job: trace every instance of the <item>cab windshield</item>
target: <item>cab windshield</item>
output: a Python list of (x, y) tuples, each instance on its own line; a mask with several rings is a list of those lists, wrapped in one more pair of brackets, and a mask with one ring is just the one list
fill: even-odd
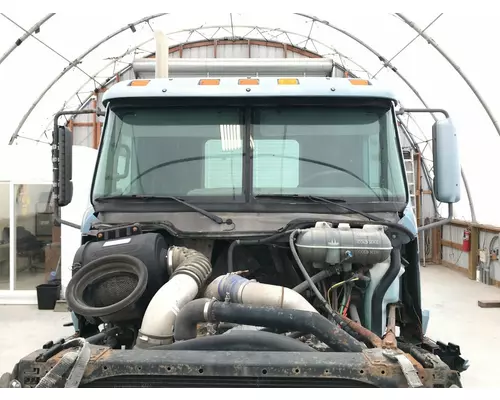
[(176, 196), (192, 202), (255, 202), (258, 195), (285, 195), (294, 194), (341, 198), (350, 202), (365, 201), (407, 202), (404, 172), (393, 115), (389, 104), (350, 106), (338, 104), (333, 106), (310, 105), (182, 106), (114, 106), (109, 111), (94, 182), (92, 198), (124, 196)]

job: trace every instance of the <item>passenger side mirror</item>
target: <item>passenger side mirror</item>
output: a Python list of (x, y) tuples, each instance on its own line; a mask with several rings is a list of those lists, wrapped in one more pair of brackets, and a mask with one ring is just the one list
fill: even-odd
[(72, 132), (65, 127), (59, 126), (56, 132), (54, 132), (54, 146), (53, 150), (54, 190), (57, 184), (58, 189), (55, 193), (58, 207), (63, 207), (71, 203), (73, 194), (72, 173), (72, 151), (73, 141)]
[(461, 170), (458, 137), (454, 126), (450, 119), (446, 118), (438, 121), (433, 125), (432, 132), (433, 155), (434, 169), (434, 191), (435, 197), (439, 202), (448, 203), (456, 203), (460, 201), (461, 195)]

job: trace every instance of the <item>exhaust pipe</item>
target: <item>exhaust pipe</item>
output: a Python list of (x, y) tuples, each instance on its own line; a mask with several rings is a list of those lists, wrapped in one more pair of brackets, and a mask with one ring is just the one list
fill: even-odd
[(142, 348), (173, 343), (173, 331), (176, 317), (180, 309), (186, 304), (194, 299), (212, 272), (211, 262), (200, 252), (182, 247), (171, 247), (167, 254), (167, 263), (171, 279), (163, 285), (150, 302), (143, 318), (136, 343), (136, 347)]
[(282, 286), (278, 286), (254, 282), (235, 274), (227, 274), (217, 278), (209, 284), (204, 294), (204, 298), (216, 299), (222, 301), (228, 296), (232, 302), (258, 306), (268, 306), (286, 309), (292, 309), (319, 313), (302, 295), (291, 289)]
[(168, 66), (169, 51), (168, 40), (166, 36), (163, 32), (159, 30), (155, 30), (154, 34), (156, 45), (156, 52), (155, 57), (156, 61), (155, 68), (155, 78), (168, 78), (169, 73)]

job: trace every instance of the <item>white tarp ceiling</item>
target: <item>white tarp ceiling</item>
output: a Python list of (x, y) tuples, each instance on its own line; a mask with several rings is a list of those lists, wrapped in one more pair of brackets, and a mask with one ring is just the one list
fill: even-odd
[[(45, 145), (53, 115), (62, 108), (74, 109), (100, 84), (125, 67), (134, 59), (154, 51), (153, 28), (166, 32), (172, 45), (190, 41), (234, 36), (287, 42), (333, 58), (359, 76), (372, 77), (391, 85), (405, 107), (422, 107), (422, 102), (394, 71), (385, 67), (380, 59), (357, 41), (319, 21), (294, 14), (253, 14), (227, 13), (195, 15), (191, 14), (166, 14), (135, 25), (134, 31), (126, 26), (145, 17), (134, 12), (118, 13), (99, 24), (99, 17), (76, 14), (52, 15), (41, 27), (40, 32), (28, 38), (0, 63), (2, 93), (0, 104), (2, 123), (0, 142), (5, 145), (18, 129), (15, 145)], [(460, 135), (462, 166), (470, 188), (478, 222), (500, 225), (500, 214), (496, 208), (497, 184), (496, 180), (497, 154), (500, 149), (500, 139), (492, 120), (470, 88), (445, 58), (400, 17), (394, 14), (379, 14), (342, 11), (321, 13), (318, 17), (360, 39), (373, 50), (391, 62), (393, 66), (418, 92), (430, 108), (447, 108), (456, 124)], [(494, 13), (484, 13), (475, 22), (466, 14), (422, 12), (404, 14), (437, 43), (465, 73), (490, 108), (493, 119), (500, 119), (499, 79), (489, 72), (498, 57), (492, 45), (493, 38), (500, 37), (500, 26)], [(0, 14), (0, 60), (23, 34), (48, 14), (16, 12)], [(423, 149), (430, 136), (433, 119), (427, 115), (414, 114), (409, 126), (416, 140)], [(94, 49), (57, 81), (34, 108), (24, 123), (20, 123), (36, 100), (69, 64), (107, 36), (125, 27), (123, 31)], [(467, 196), (464, 189), (462, 199), (455, 209), (455, 217), (470, 220), (471, 216)], [(430, 147), (426, 147), (425, 156), (431, 158)]]

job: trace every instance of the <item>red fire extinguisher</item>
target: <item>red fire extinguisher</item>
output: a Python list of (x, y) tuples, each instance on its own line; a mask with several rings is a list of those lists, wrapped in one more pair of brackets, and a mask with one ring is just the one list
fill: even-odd
[(469, 252), (470, 250), (471, 244), (470, 239), (471, 231), (469, 230), (464, 230), (463, 237), (462, 250), (465, 252)]

